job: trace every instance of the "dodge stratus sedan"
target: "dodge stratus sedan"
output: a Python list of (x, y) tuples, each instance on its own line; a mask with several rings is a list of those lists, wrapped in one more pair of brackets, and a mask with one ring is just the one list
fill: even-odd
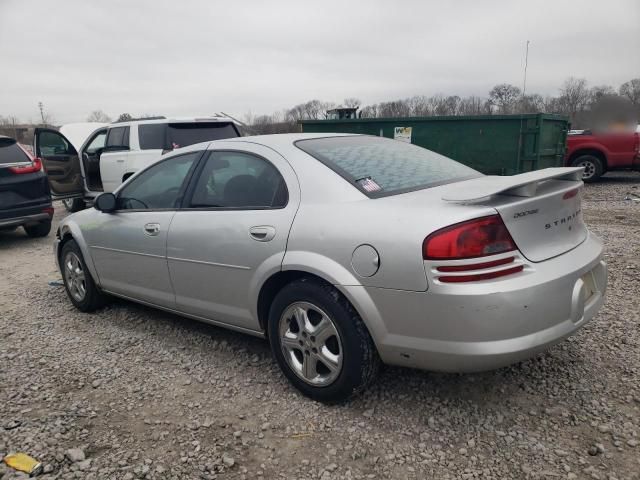
[(432, 370), (462, 372), (491, 369), (525, 359), (568, 337), (593, 317), (603, 303), (607, 280), (602, 242), (587, 230), (581, 212), (582, 168), (552, 168), (509, 177), (489, 177), (438, 154), (400, 141), (361, 135), (290, 134), (239, 138), (194, 145), (168, 156), (137, 173), (114, 192), (99, 196), (94, 208), (67, 217), (58, 227), (55, 253), (70, 301), (83, 312), (99, 308), (108, 293), (217, 325), (268, 338), (276, 360), (287, 378), (304, 394), (322, 401), (340, 401), (365, 388), (375, 377), (381, 363)]

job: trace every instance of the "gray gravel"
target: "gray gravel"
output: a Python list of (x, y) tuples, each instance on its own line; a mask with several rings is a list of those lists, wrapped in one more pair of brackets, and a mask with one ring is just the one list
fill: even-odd
[[(51, 238), (30, 240), (20, 231), (0, 235), (0, 407), (0, 455), (20, 450), (44, 462), (44, 479), (192, 479), (235, 478), (339, 479), (380, 478), (494, 479), (551, 478), (640, 479), (640, 204), (624, 200), (626, 192), (640, 193), (640, 175), (618, 174), (586, 189), (585, 216), (591, 228), (606, 241), (610, 272), (608, 301), (598, 316), (577, 335), (537, 358), (497, 371), (471, 375), (445, 375), (388, 367), (374, 386), (358, 398), (342, 406), (327, 406), (305, 399), (290, 387), (273, 362), (266, 342), (118, 300), (96, 314), (86, 315), (74, 310), (61, 287), (47, 283), (59, 279), (51, 254)], [(1, 480), (21, 477), (0, 463)], [(65, 213), (57, 204), (57, 220)]]

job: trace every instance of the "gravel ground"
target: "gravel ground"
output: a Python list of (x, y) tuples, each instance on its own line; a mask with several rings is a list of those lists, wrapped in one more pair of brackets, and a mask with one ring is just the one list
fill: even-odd
[[(618, 174), (586, 188), (585, 217), (592, 230), (605, 240), (610, 271), (608, 301), (597, 317), (575, 336), (534, 359), (498, 371), (469, 375), (447, 375), (387, 367), (373, 387), (347, 405), (327, 406), (307, 400), (290, 387), (271, 358), (267, 342), (119, 300), (91, 316), (75, 311), (61, 287), (47, 283), (60, 279), (51, 254), (52, 237), (32, 241), (20, 231), (0, 235), (0, 455), (21, 450), (43, 461), (46, 473), (40, 478), (133, 479), (285, 478), (290, 479), (387, 478), (486, 479), (559, 478), (640, 479), (640, 203), (623, 200), (627, 192), (640, 194), (640, 175)], [(0, 479), (20, 477), (0, 463)], [(65, 215), (60, 205), (56, 205), (56, 221)]]

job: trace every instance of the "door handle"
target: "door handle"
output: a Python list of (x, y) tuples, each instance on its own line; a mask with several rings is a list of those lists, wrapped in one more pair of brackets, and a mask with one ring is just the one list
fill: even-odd
[(274, 227), (270, 226), (254, 226), (249, 229), (249, 234), (251, 238), (257, 241), (263, 242), (267, 242), (271, 240), (275, 237), (276, 231)]
[(117, 159), (116, 161), (119, 163), (124, 163), (124, 159)]
[(157, 223), (148, 223), (144, 225), (144, 230), (145, 234), (151, 236), (155, 236), (159, 234), (160, 230), (160, 225)]

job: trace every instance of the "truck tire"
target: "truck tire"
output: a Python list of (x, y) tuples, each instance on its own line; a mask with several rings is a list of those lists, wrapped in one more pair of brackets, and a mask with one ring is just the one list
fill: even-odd
[(62, 200), (63, 205), (64, 205), (66, 210), (72, 213), (85, 209), (86, 205), (83, 199), (79, 198), (74, 198), (72, 199), (68, 199)]
[(586, 183), (592, 183), (598, 181), (604, 172), (604, 169), (601, 161), (598, 157), (591, 155), (581, 155), (571, 162), (573, 167), (583, 167), (584, 171), (581, 179)]

